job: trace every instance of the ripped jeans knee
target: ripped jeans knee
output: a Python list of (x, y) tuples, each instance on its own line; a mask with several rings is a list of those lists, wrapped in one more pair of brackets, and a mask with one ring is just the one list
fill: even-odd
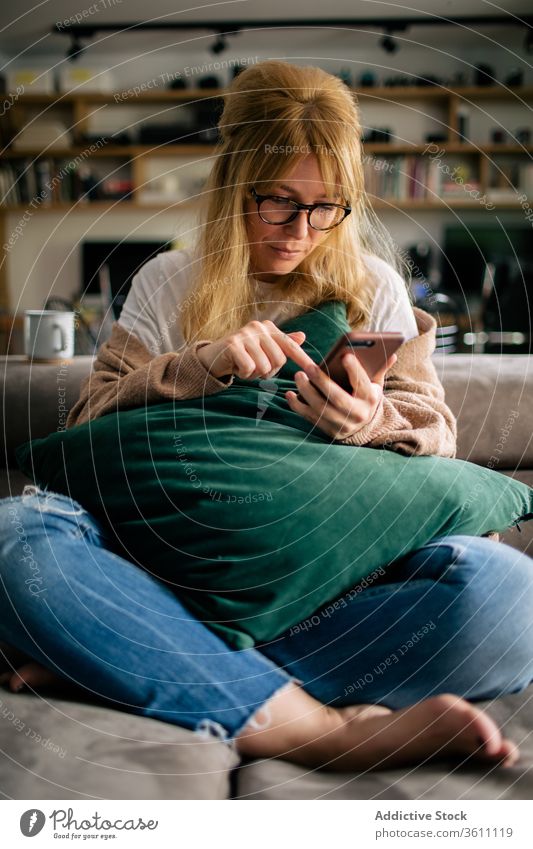
[[(195, 734), (202, 739), (216, 740), (225, 744), (232, 752), (237, 752), (237, 741), (238, 733), (232, 736), (222, 724), (212, 719), (205, 718), (200, 721), (194, 730)], [(271, 715), (268, 703), (260, 707), (253, 716), (248, 719), (244, 727), (256, 731), (266, 730), (271, 724)], [(260, 720), (257, 717), (264, 713), (264, 719)]]
[(80, 504), (68, 496), (45, 489), (33, 484), (29, 484), (24, 487), (22, 495), (0, 500), (0, 535), (4, 544), (0, 549), (6, 555), (11, 547), (29, 544), (29, 539), (43, 536), (51, 538), (58, 532), (75, 539), (86, 538), (98, 545), (102, 545), (108, 538), (108, 534), (101, 524)]
[(274, 726), (271, 707), (272, 700), (286, 689), (297, 685), (301, 686), (303, 682), (292, 676), (274, 691), (267, 701), (257, 708), (241, 727), (232, 735), (227, 730), (222, 724), (214, 720), (206, 718), (201, 720), (194, 730), (195, 734), (204, 739), (217, 740), (225, 744), (234, 752), (238, 753), (237, 743), (239, 737), (244, 730), (257, 732), (266, 730)]
[[(69, 497), (62, 494), (42, 489), (38, 485), (29, 484), (24, 487), (22, 495), (20, 498), (22, 503), (26, 506), (36, 507), (42, 512), (51, 512), (71, 516), (81, 516), (88, 513), (80, 504)], [(35, 496), (37, 500), (32, 502)]]

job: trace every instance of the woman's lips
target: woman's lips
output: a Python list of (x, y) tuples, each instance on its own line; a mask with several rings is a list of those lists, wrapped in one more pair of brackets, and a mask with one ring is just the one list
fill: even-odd
[(271, 246), (276, 253), (283, 258), (291, 259), (300, 255), (301, 251), (287, 251), (277, 247)]

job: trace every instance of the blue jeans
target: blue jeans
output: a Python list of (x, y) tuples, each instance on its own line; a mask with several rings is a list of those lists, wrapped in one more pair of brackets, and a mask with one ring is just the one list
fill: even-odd
[(275, 640), (253, 649), (233, 650), (189, 612), (172, 589), (112, 551), (111, 541), (100, 523), (71, 498), (29, 486), (22, 496), (0, 500), (0, 638), (115, 707), (232, 741), (260, 707), (289, 682), (295, 680), (320, 701), (337, 706), (359, 703), (380, 703), (397, 709), (434, 694), (450, 691), (476, 701), (524, 689), (533, 679), (533, 560), (508, 546), (481, 538), (458, 536), (437, 539), (383, 569)]

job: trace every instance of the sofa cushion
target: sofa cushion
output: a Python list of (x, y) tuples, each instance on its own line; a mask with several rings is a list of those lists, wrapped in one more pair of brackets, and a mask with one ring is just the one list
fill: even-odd
[(32, 483), (32, 480), (22, 473), (19, 469), (8, 468), (6, 469), (0, 469), (0, 498), (13, 497), (17, 496), (21, 494), (25, 485)]
[(519, 763), (511, 768), (482, 767), (473, 763), (461, 765), (446, 761), (402, 768), (360, 773), (341, 773), (305, 769), (281, 760), (261, 760), (250, 762), (238, 770), (236, 782), (236, 796), (240, 799), (281, 799), (285, 800), (308, 799), (415, 799), (419, 800), (462, 799), (531, 799), (533, 795), (533, 739), (531, 732), (533, 721), (533, 686), (523, 693), (509, 696), (490, 702), (480, 703), (495, 720), (504, 733), (519, 746), (522, 755)]
[(227, 746), (214, 738), (205, 739), (190, 731), (174, 725), (92, 704), (29, 694), (15, 694), (0, 688), (0, 785), (7, 798), (21, 799), (226, 799), (230, 793), (229, 774), (239, 759)]

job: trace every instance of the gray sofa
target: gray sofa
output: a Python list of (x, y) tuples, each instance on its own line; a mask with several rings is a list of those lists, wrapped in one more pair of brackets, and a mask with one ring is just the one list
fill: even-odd
[[(62, 696), (26, 693), (15, 695), (0, 687), (0, 792), (11, 799), (338, 799), (527, 799), (533, 796), (533, 738), (533, 689), (486, 704), (487, 710), (521, 748), (522, 758), (517, 766), (504, 770), (442, 762), (406, 769), (350, 774), (306, 770), (276, 759), (242, 763), (232, 751), (213, 738), (205, 738), (168, 724), (109, 709), (81, 694)], [(459, 457), (497, 469), (533, 486), (533, 356), (453, 355), (435, 357), (436, 366), (459, 424)], [(28, 481), (14, 466), (15, 445), (61, 428), (67, 410), (77, 398), (80, 382), (90, 370), (92, 357), (77, 357), (72, 363), (61, 365), (28, 364), (23, 357), (0, 357), (4, 422), (2, 434), (0, 497), (17, 496)], [(504, 541), (524, 551), (533, 552), (533, 521), (504, 535)]]

